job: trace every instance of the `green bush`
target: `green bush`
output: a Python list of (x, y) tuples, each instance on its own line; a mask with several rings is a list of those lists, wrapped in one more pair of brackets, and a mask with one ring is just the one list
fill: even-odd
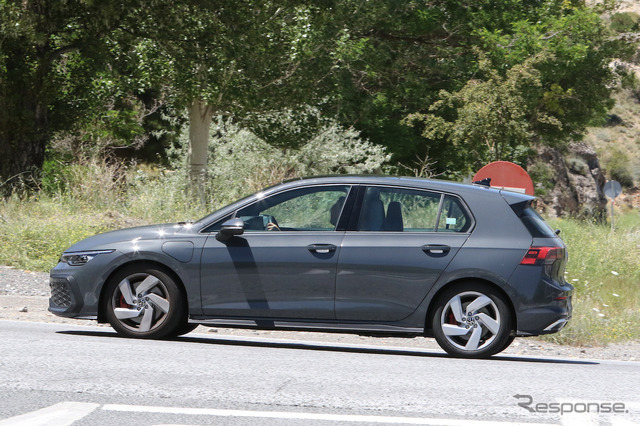
[(589, 173), (589, 167), (585, 160), (579, 157), (569, 157), (566, 162), (567, 166), (571, 172), (578, 174), (582, 176), (587, 176)]
[[(296, 148), (281, 148), (273, 147), (252, 133), (230, 122), (218, 119), (214, 126), (216, 136), (210, 145), (209, 175), (211, 184), (209, 190), (213, 195), (215, 205), (220, 205), (289, 179), (306, 176), (333, 174), (356, 174), (380, 172), (384, 164), (389, 158), (384, 148), (362, 139), (357, 131), (343, 128), (335, 123), (330, 123), (320, 128), (316, 134)], [(186, 146), (186, 135), (182, 135), (182, 144)], [(238, 185), (229, 185), (229, 182), (238, 182)]]
[(555, 169), (549, 164), (541, 161), (537, 161), (528, 167), (528, 172), (533, 182), (535, 194), (537, 196), (543, 196), (549, 193), (555, 186)]
[(631, 164), (628, 155), (617, 148), (612, 148), (605, 159), (604, 164), (610, 178), (619, 182), (624, 188), (633, 188), (634, 183), (631, 171)]
[(640, 15), (634, 12), (624, 12), (620, 13), (616, 13), (611, 16), (611, 28), (615, 31), (620, 33), (635, 32), (640, 31)]

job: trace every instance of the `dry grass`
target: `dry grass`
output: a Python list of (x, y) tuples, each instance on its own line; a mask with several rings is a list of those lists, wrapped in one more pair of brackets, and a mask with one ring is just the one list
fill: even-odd
[(551, 225), (562, 230), (562, 236), (569, 249), (569, 259), (566, 278), (575, 287), (574, 300), (574, 317), (567, 327), (559, 333), (545, 338), (560, 343), (582, 345), (586, 344), (603, 345), (613, 342), (640, 338), (640, 331), (636, 326), (635, 320), (640, 313), (640, 290), (637, 284), (640, 280), (640, 270), (637, 265), (640, 252), (640, 214), (636, 212), (629, 212), (617, 220), (617, 229), (613, 233), (609, 226), (561, 219), (551, 220)]

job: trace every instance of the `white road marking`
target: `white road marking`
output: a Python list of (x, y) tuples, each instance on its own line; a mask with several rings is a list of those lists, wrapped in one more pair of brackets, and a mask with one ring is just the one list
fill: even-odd
[(94, 403), (70, 402), (61, 402), (49, 407), (2, 420), (0, 420), (0, 426), (63, 426), (70, 425), (88, 415), (101, 405)]
[[(216, 417), (234, 417), (337, 422), (385, 424), (437, 425), (446, 426), (467, 426), (471, 420), (465, 419), (444, 419), (392, 416), (352, 415), (299, 412), (232, 410), (203, 408), (146, 406), (115, 404), (106, 404), (101, 407), (102, 411), (187, 415), (196, 415)], [(70, 425), (88, 415), (98, 408), (101, 404), (93, 403), (71, 402), (62, 402), (52, 406), (6, 419), (0, 421), (0, 426), (61, 426)], [(640, 426), (639, 424), (625, 417), (594, 413), (566, 413), (559, 418), (562, 426), (585, 425), (598, 425), (604, 416), (608, 424), (615, 426)], [(484, 426), (557, 426), (557, 424), (541, 423), (523, 423), (503, 421), (473, 421), (473, 425)], [(630, 408), (632, 413), (637, 414), (636, 410), (640, 406), (636, 403), (630, 403), (625, 406)], [(571, 400), (571, 402), (582, 402), (586, 401)], [(564, 399), (558, 402), (569, 402)], [(633, 420), (637, 418), (632, 415)]]
[[(466, 426), (470, 424), (470, 420), (438, 419), (392, 416), (344, 415), (297, 412), (234, 410), (199, 408), (167, 407), (151, 406), (143, 406), (112, 404), (105, 404), (101, 410), (109, 411), (147, 413), (194, 415), (200, 415), (220, 417), (232, 417), (265, 418), (291, 420), (306, 420), (363, 423), (408, 424), (419, 425)], [(479, 426), (552, 426), (549, 424), (484, 421), (474, 421), (473, 424)]]

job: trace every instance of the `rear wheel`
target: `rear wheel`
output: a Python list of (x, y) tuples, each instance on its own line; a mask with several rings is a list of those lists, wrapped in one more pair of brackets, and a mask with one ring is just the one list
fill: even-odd
[(174, 280), (166, 273), (152, 266), (144, 265), (133, 265), (117, 273), (109, 283), (105, 295), (105, 306), (107, 319), (113, 328), (119, 333), (128, 337), (147, 338), (160, 338), (178, 334), (186, 322), (185, 304), (180, 291)]
[(437, 342), (450, 355), (467, 358), (479, 358), (491, 356), (507, 348), (513, 339), (510, 335), (512, 322), (510, 312), (502, 296), (490, 286), (482, 283), (466, 283), (461, 285), (457, 285), (447, 290), (437, 299), (431, 322), (433, 332)]

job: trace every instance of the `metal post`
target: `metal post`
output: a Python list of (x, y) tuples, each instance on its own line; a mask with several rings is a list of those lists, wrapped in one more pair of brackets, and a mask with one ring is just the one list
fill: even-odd
[(615, 199), (611, 199), (611, 230), (613, 233), (614, 229), (614, 207)]

